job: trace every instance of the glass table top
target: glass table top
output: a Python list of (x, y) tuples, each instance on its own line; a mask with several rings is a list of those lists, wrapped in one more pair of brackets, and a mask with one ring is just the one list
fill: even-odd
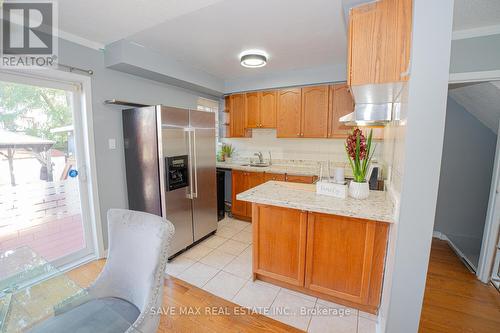
[[(73, 302), (85, 302), (85, 298), (90, 299), (87, 290), (81, 287), (49, 262), (28, 247), (20, 247), (20, 248), (0, 253), (0, 333), (21, 332), (27, 332), (37, 324), (56, 315), (56, 311)], [(102, 310), (110, 313), (108, 317), (114, 322), (127, 321), (109, 307)]]

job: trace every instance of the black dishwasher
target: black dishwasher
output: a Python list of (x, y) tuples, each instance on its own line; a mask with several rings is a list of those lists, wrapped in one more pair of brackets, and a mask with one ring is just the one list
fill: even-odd
[(222, 220), (225, 216), (225, 172), (220, 170), (217, 170), (217, 207), (218, 221)]

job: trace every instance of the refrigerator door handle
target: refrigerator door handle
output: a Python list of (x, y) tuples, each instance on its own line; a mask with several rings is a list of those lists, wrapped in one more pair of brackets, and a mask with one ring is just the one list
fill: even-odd
[(189, 194), (188, 192), (187, 196), (189, 199), (193, 199), (193, 164), (192, 145), (192, 141), (191, 134), (192, 130), (191, 128), (187, 128), (186, 127), (185, 132), (187, 132), (188, 144), (188, 153), (189, 173)]
[(197, 159), (196, 140), (196, 130), (194, 129), (192, 130), (193, 136), (193, 155), (194, 167), (193, 165), (194, 172), (193, 170), (194, 176), (194, 192), (192, 192), (193, 199), (198, 197), (198, 188), (197, 169)]

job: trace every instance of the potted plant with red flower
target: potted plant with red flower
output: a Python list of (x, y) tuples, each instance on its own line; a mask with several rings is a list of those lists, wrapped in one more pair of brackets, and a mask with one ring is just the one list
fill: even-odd
[(375, 149), (372, 149), (372, 137), (373, 131), (371, 130), (367, 139), (359, 128), (356, 128), (346, 139), (345, 147), (348, 159), (353, 172), (354, 179), (349, 183), (349, 195), (354, 198), (359, 199), (366, 199), (369, 195), (369, 186), (366, 177), (373, 154)]

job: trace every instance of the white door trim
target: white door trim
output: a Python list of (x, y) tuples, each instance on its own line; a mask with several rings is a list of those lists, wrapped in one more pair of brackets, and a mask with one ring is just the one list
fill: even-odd
[(500, 70), (493, 70), (491, 71), (468, 72), (458, 73), (450, 73), (449, 82), (451, 84), (455, 83), (478, 82), (496, 80), (500, 80)]
[(500, 136), (498, 134), (497, 139), (496, 151), (490, 190), (487, 213), (484, 229), (481, 249), (477, 272), (477, 276), (483, 283), (487, 283), (490, 281), (498, 239), (500, 224), (500, 217), (496, 205), (498, 193), (500, 189)]
[(500, 25), (493, 25), (489, 26), (481, 27), (469, 29), (459, 30), (454, 31), (452, 35), (452, 40), (457, 40), (489, 36), (499, 34), (500, 34)]
[[(497, 186), (500, 179), (500, 134), (497, 139), (497, 143), (494, 166), (487, 213), (484, 229), (480, 255), (476, 275), (484, 284), (490, 281), (494, 258), (496, 251), (497, 241), (499, 230), (499, 220), (495, 220), (494, 213)], [(449, 84), (457, 83), (482, 82), (500, 80), (500, 70), (494, 70), (490, 71), (469, 72), (459, 73), (450, 73)]]
[[(103, 258), (105, 254), (101, 219), (97, 180), (97, 173), (93, 124), (93, 117), (91, 91), (91, 77), (54, 69), (35, 69), (28, 71), (10, 70), (0, 69), (0, 78), (3, 76), (7, 78), (14, 76), (28, 79), (25, 83), (29, 83), (29, 78), (48, 82), (53, 81), (54, 84), (59, 83), (76, 85), (79, 91), (75, 95), (81, 98), (81, 116), (84, 139), (83, 137), (86, 170), (84, 170), (88, 181), (86, 182), (89, 202), (89, 211), (92, 230), (93, 242), (95, 249), (95, 256), (98, 258)], [(80, 186), (84, 186), (81, 182)]]

